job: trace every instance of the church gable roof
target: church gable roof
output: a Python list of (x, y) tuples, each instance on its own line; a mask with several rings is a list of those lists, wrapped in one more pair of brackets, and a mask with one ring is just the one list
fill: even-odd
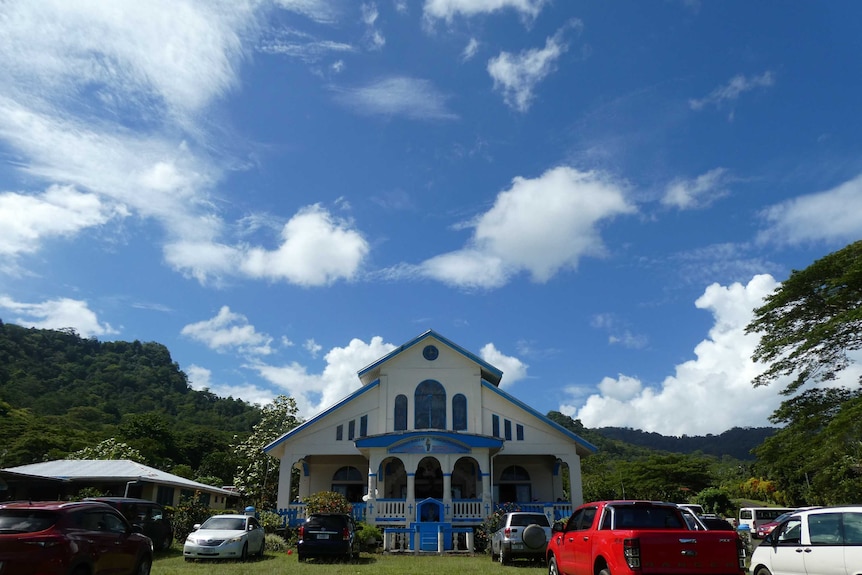
[(503, 372), (489, 363), (443, 336), (433, 330), (429, 330), (402, 345), (373, 363), (360, 370), (358, 375), (363, 385), (370, 383), (378, 379), (382, 366), (409, 349), (416, 347), (432, 339), (438, 343), (454, 351), (479, 366), (483, 380), (495, 386), (499, 385)]

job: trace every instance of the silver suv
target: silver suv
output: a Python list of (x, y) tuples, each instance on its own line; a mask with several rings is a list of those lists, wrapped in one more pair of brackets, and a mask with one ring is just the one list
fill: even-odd
[(551, 526), (548, 519), (544, 514), (535, 512), (508, 512), (502, 517), (498, 528), (492, 535), (491, 542), (491, 559), (505, 565), (515, 558), (527, 558), (544, 561), (547, 544), (551, 536)]

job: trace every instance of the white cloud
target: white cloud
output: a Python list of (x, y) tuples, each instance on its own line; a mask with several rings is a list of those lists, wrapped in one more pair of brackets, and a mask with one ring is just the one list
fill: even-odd
[(261, 388), (251, 384), (237, 385), (224, 384), (212, 381), (212, 370), (193, 364), (184, 370), (189, 380), (190, 386), (197, 391), (207, 390), (220, 397), (235, 397), (252, 404), (265, 405), (271, 403), (275, 396), (272, 390)]
[(256, 355), (267, 355), (272, 353), (272, 338), (266, 334), (257, 332), (254, 326), (248, 323), (246, 316), (232, 312), (228, 306), (223, 306), (215, 317), (200, 322), (189, 324), (183, 327), (181, 334), (202, 343), (219, 352), (235, 349), (245, 354)]
[(689, 100), (690, 107), (694, 110), (699, 110), (709, 105), (719, 107), (726, 102), (731, 101), (736, 101), (741, 94), (758, 88), (769, 87), (774, 84), (774, 79), (773, 75), (769, 70), (760, 75), (748, 77), (741, 75), (734, 76), (726, 85), (720, 86), (715, 89), (706, 97), (699, 99), (693, 99)]
[(475, 38), (471, 38), (468, 43), (462, 52), (462, 61), (467, 61), (473, 58), (478, 52), (479, 46), (479, 41)]
[(288, 365), (277, 366), (257, 363), (246, 366), (258, 372), (260, 376), (275, 385), (278, 390), (275, 395), (283, 393), (296, 399), (300, 413), (305, 417), (313, 415), (331, 406), (359, 388), (361, 384), (357, 375), (358, 371), (394, 350), (397, 346), (383, 342), (379, 336), (374, 336), (368, 344), (358, 339), (351, 340), (347, 347), (331, 349), (324, 357), (327, 365), (321, 374), (310, 374), (305, 367), (295, 362)]
[(322, 346), (317, 343), (313, 338), (309, 338), (311, 339), (307, 339), (303, 347), (312, 357), (312, 358), (316, 358), (319, 353), (322, 349)]
[(103, 224), (115, 216), (126, 216), (125, 211), (120, 208), (106, 205), (96, 195), (79, 192), (70, 186), (51, 186), (42, 194), (26, 195), (12, 192), (0, 193), (0, 243), (0, 255), (14, 256), (21, 253), (33, 252), (37, 250), (41, 241), (48, 238), (73, 235), (83, 229)]
[[(605, 377), (598, 386), (598, 392), (577, 405), (574, 401), (560, 406), (560, 411), (580, 419), (587, 427), (618, 426), (635, 428), (667, 435), (699, 435), (722, 432), (735, 426), (748, 427), (769, 425), (768, 418), (781, 402), (780, 383), (755, 389), (750, 382), (763, 368), (750, 359), (759, 339), (755, 334), (745, 335), (745, 327), (752, 318), (754, 309), (763, 303), (763, 298), (773, 292), (778, 284), (770, 275), (757, 275), (746, 285), (735, 283), (729, 286), (710, 285), (695, 303), (696, 307), (712, 312), (714, 322), (708, 337), (697, 345), (694, 351), (695, 358), (676, 366), (674, 376), (669, 376), (657, 387), (646, 386), (636, 378), (621, 374), (616, 378)], [(581, 391), (572, 387), (573, 401)]]
[(353, 279), (370, 249), (369, 245), (359, 232), (349, 227), (349, 223), (335, 218), (317, 204), (301, 210), (282, 229), (282, 244), (274, 251), (257, 248), (249, 249), (244, 256), (242, 270), (251, 277), (273, 279), (283, 279), (299, 285), (309, 286), (330, 284), (339, 279)]
[(862, 234), (862, 174), (853, 179), (842, 183), (832, 189), (791, 199), (767, 208), (762, 215), (768, 223), (766, 228), (758, 234), (758, 241), (794, 245), (809, 241), (850, 242), (857, 240)]
[(458, 14), (467, 17), (471, 17), (482, 14), (488, 14), (507, 9), (513, 9), (523, 16), (532, 19), (536, 18), (548, 0), (426, 0), (423, 9), (424, 14), (426, 19), (443, 19), (450, 22)]
[(336, 100), (341, 104), (354, 110), (358, 113), (366, 115), (401, 116), (414, 120), (457, 119), (457, 115), (449, 111), (446, 106), (446, 97), (428, 80), (406, 77), (389, 77), (359, 88), (335, 88)]
[(725, 168), (716, 168), (705, 173), (692, 180), (678, 179), (669, 184), (662, 200), (662, 204), (683, 210), (703, 207), (728, 194), (724, 187), (727, 181)]
[(602, 175), (592, 172), (581, 172), (569, 167), (556, 167), (533, 179), (515, 177), (510, 189), (499, 194), (492, 208), (473, 221), (474, 235), (464, 249), (435, 257), (422, 263), (419, 271), (423, 275), (458, 286), (489, 288), (502, 286), (515, 274), (527, 270), (534, 282), (546, 282), (562, 269), (575, 269), (581, 256), (602, 256), (605, 248), (598, 232), (599, 223), (615, 216), (634, 212), (634, 208), (627, 202), (621, 185)]
[(506, 52), (502, 52), (496, 57), (488, 61), (487, 70), (494, 82), (494, 88), (501, 91), (507, 105), (521, 112), (526, 112), (529, 108), (534, 97), (534, 90), (537, 84), (555, 70), (556, 61), (567, 51), (568, 45), (563, 41), (564, 27), (553, 36), (546, 39), (546, 43), (544, 49), (536, 49), (526, 50), (516, 55)]
[(386, 42), (385, 38), (382, 33), (375, 25), (379, 16), (379, 12), (375, 3), (363, 3), (361, 6), (362, 20), (367, 28), (365, 35), (366, 42), (371, 50), (378, 50), (382, 49)]
[(503, 371), (503, 376), (500, 382), (500, 388), (505, 389), (511, 388), (515, 383), (527, 377), (527, 370), (529, 366), (513, 356), (507, 356), (497, 349), (493, 343), (487, 343), (480, 351), (480, 356), (485, 361)]
[(100, 323), (95, 312), (89, 309), (87, 302), (68, 298), (62, 298), (36, 303), (28, 303), (18, 302), (6, 296), (0, 296), (0, 307), (22, 315), (13, 319), (14, 323), (24, 326), (42, 329), (73, 329), (83, 338), (115, 334), (119, 333), (107, 323)]

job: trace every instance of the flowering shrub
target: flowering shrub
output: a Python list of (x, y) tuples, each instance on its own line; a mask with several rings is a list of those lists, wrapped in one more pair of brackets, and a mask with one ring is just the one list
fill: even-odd
[(322, 491), (305, 498), (306, 510), (307, 514), (318, 513), (352, 513), (352, 504), (340, 493), (328, 491)]

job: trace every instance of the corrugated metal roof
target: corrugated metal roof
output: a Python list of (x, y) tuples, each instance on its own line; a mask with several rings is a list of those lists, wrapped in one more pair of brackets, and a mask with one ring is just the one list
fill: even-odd
[(129, 460), (56, 460), (8, 468), (3, 471), (42, 477), (78, 480), (110, 479), (126, 481), (139, 480), (194, 489), (227, 496), (236, 496), (237, 493), (197, 482), (175, 475)]

